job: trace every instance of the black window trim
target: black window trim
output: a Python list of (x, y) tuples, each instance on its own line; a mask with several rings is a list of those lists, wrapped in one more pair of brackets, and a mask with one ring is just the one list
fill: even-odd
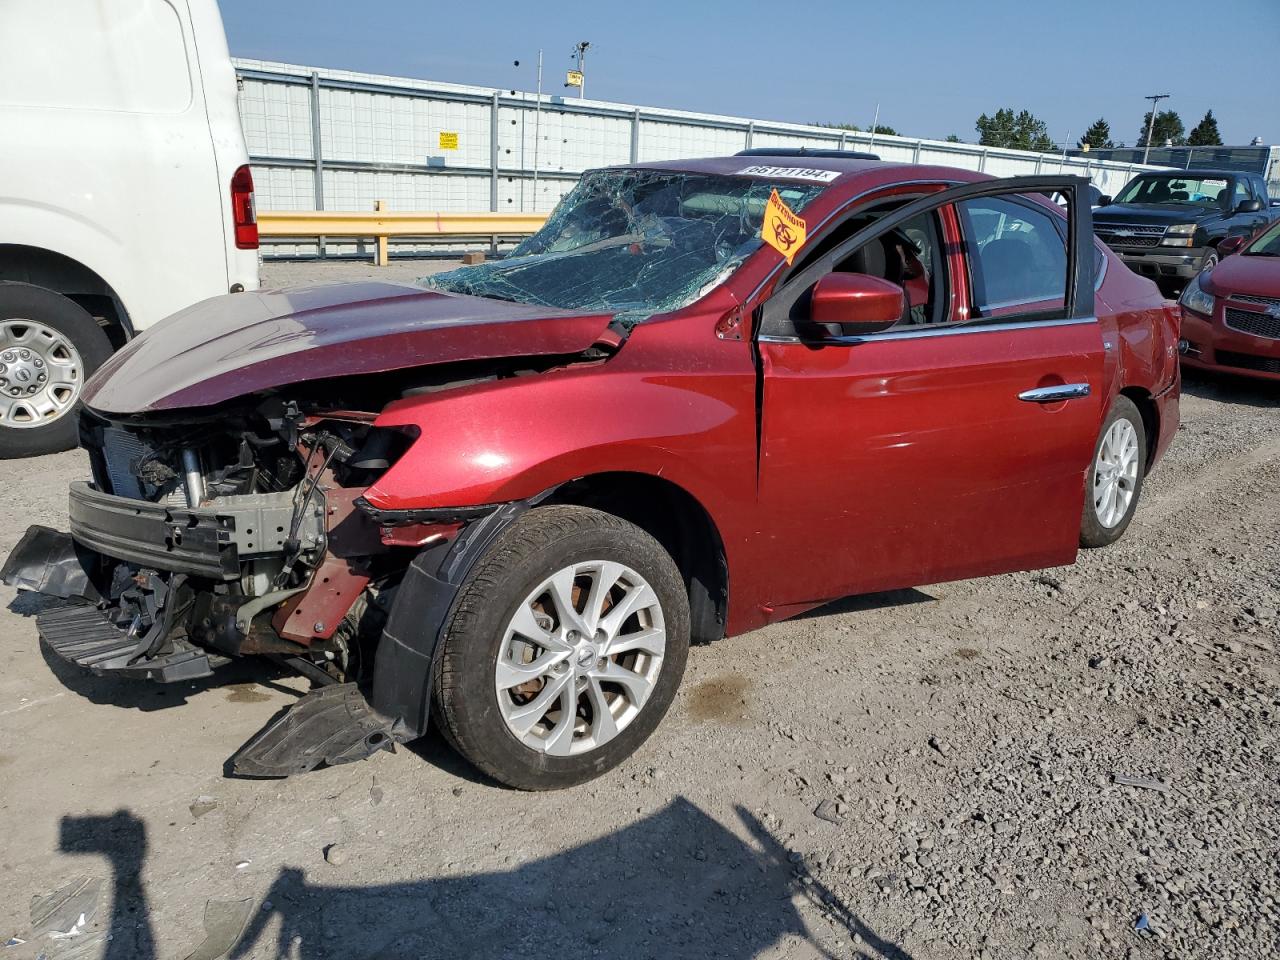
[[(1066, 289), (1063, 309), (1020, 315), (981, 318), (951, 325), (927, 325), (908, 331), (896, 332), (897, 336), (935, 335), (943, 331), (979, 330), (991, 326), (1020, 326), (1024, 323), (1080, 322), (1094, 319), (1094, 271), (1092, 213), (1088, 201), (1086, 177), (1030, 175), (965, 183), (913, 200), (882, 216), (789, 278), (761, 305), (755, 336), (771, 341), (797, 339), (792, 322), (789, 314), (796, 300), (840, 261), (866, 243), (924, 213), (966, 200), (1010, 194), (1049, 194), (1057, 190), (1069, 198)], [(862, 342), (866, 337), (815, 339), (815, 344), (853, 344)], [(886, 338), (895, 336), (894, 331), (873, 335)], [(934, 332), (929, 327), (943, 328)]]

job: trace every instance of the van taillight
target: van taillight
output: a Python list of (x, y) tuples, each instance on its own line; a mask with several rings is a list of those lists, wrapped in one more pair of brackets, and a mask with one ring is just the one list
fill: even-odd
[(257, 249), (259, 245), (259, 236), (254, 203), (254, 187), (251, 171), (249, 165), (243, 165), (236, 170), (231, 180), (231, 201), (236, 247), (240, 249)]

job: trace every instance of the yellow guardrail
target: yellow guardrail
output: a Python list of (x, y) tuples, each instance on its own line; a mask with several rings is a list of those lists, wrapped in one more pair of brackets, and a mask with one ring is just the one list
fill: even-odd
[(383, 201), (377, 201), (373, 212), (343, 211), (264, 211), (257, 214), (259, 235), (263, 237), (330, 238), (373, 238), (377, 241), (375, 263), (385, 266), (388, 260), (387, 243), (389, 237), (415, 237), (522, 236), (536, 232), (546, 220), (546, 213), (455, 212), (400, 212), (383, 210)]

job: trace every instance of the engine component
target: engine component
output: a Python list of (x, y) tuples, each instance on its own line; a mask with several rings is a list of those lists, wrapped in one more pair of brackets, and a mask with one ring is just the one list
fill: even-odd
[(192, 508), (197, 508), (203, 503), (205, 492), (204, 479), (201, 467), (199, 453), (194, 448), (184, 447), (181, 452), (181, 459), (184, 473), (185, 489), (187, 505)]

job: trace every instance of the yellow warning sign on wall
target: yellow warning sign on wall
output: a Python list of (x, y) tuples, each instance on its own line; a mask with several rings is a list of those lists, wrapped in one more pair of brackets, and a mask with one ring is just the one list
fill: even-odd
[(444, 150), (455, 150), (459, 149), (459, 132), (440, 131), (439, 136), (439, 149)]
[(765, 208), (762, 229), (762, 237), (764, 241), (784, 255), (789, 265), (806, 240), (806, 222), (783, 203), (776, 189), (772, 192)]

